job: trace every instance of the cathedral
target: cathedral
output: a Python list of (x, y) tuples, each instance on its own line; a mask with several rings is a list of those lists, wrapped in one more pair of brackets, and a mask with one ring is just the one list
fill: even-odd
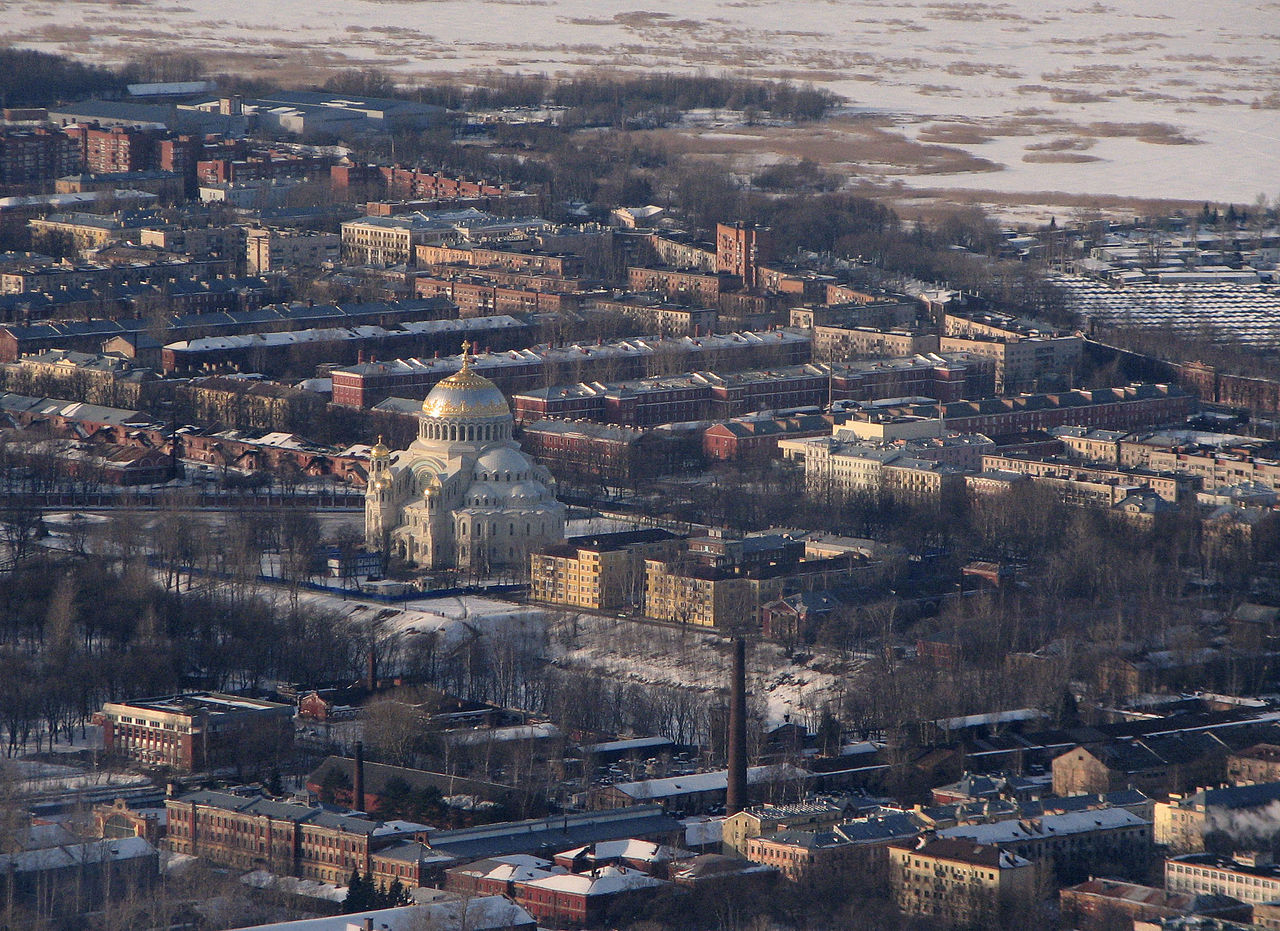
[(463, 343), (462, 370), (438, 382), (422, 404), (417, 437), (406, 450), (392, 452), (380, 440), (372, 450), (366, 501), (366, 540), (369, 546), (426, 569), (455, 567), (481, 572), (527, 564), (531, 549), (564, 538), (565, 506), (554, 497), (553, 482), (546, 469), (529, 461), (512, 437), (514, 419), (504, 396), (494, 383), (471, 370), (470, 344)]

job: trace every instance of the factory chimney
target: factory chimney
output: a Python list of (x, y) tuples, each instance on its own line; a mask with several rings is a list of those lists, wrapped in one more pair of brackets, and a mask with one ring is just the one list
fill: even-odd
[(366, 811), (365, 804), (364, 760), (363, 745), (362, 741), (355, 741), (355, 754), (353, 802), (353, 808), (360, 811)]
[(745, 641), (740, 636), (733, 639), (734, 657), (729, 710), (728, 771), (726, 806), (726, 815), (733, 815), (746, 808), (747, 782), (746, 737)]

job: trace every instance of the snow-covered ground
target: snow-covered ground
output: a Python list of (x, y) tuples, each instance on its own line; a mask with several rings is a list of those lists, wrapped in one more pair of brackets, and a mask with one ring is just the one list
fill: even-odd
[(1280, 42), (1274, 0), (1225, 0), (1212, 4), (1173, 0), (1157, 5), (1138, 0), (1048, 0), (1036, 5), (960, 0), (651, 0), (642, 5), (616, 0), (278, 0), (266, 5), (216, 0), (0, 0), (0, 38), (7, 43), (119, 62), (173, 49), (200, 55), (212, 66), (244, 71), (266, 63), (286, 79), (309, 70), (374, 65), (407, 80), (433, 74), (502, 69), (555, 74), (597, 67), (697, 69), (813, 81), (847, 97), (859, 110), (891, 115), (907, 138), (957, 147), (1001, 166), (1000, 170), (902, 176), (906, 185), (1000, 191), (1055, 191), (1249, 203), (1260, 193), (1275, 194), (1280, 160), (1280, 72), (1274, 67)]
[[(678, 686), (712, 693), (728, 687), (729, 661), (726, 642), (716, 634), (697, 628), (679, 628), (584, 614), (577, 615), (576, 634), (566, 633), (572, 625), (572, 612), (521, 605), (480, 596), (417, 599), (392, 606), (329, 594), (306, 592), (300, 596), (304, 602), (340, 613), (354, 623), (376, 624), (383, 637), (396, 634), (436, 632), (444, 649), (474, 636), (502, 639), (520, 638), (534, 648), (547, 647), (549, 660), (567, 668), (586, 668), (604, 672), (623, 681)], [(841, 694), (843, 680), (838, 676), (788, 662), (775, 644), (753, 646), (751, 669), (753, 695), (765, 702), (768, 722), (781, 725), (785, 715), (813, 714)]]
[(354, 623), (374, 625), (382, 637), (420, 633), (436, 633), (440, 638), (440, 646), (446, 649), (473, 636), (541, 639), (546, 620), (542, 610), (495, 599), (469, 595), (443, 598), (426, 597), (397, 603), (392, 605), (329, 593), (306, 591), (299, 595), (300, 603), (335, 612)]
[(57, 765), (22, 759), (4, 760), (0, 770), (22, 796), (33, 796), (109, 786), (124, 788), (149, 785), (148, 778), (134, 774), (89, 771), (81, 767)]
[[(561, 636), (566, 621), (557, 618), (557, 634), (549, 641), (558, 665), (602, 670), (621, 680), (692, 688), (710, 693), (728, 688), (731, 661), (727, 641), (715, 633), (696, 628), (651, 625), (629, 620), (579, 615), (576, 638)], [(767, 642), (753, 645), (749, 659), (749, 688), (754, 698), (764, 702), (767, 722), (771, 727), (783, 723), (785, 715), (801, 718), (814, 715), (829, 701), (836, 701), (842, 692), (843, 678), (787, 661), (780, 647)]]

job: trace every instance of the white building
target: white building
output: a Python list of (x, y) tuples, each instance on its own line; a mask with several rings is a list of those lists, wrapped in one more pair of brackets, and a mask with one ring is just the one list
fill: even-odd
[(366, 494), (366, 537), (368, 544), (424, 568), (460, 567), (478, 571), (526, 565), (532, 549), (564, 538), (565, 508), (554, 496), (552, 479), (546, 469), (529, 461), (512, 438), (513, 418), (503, 393), (489, 380), (471, 370), (470, 344), (464, 344), (462, 370), (440, 381), (423, 401), (417, 439), (405, 450), (393, 453), (380, 442), (371, 451), (370, 478)]

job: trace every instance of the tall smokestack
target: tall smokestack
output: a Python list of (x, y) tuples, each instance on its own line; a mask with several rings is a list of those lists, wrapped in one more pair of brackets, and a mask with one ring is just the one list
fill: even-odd
[(355, 741), (355, 762), (353, 806), (356, 810), (365, 811), (364, 774), (364, 758), (362, 741)]
[(728, 774), (726, 804), (726, 815), (734, 815), (746, 807), (747, 786), (746, 733), (745, 640), (737, 636), (733, 641), (734, 655), (729, 714), (728, 759)]

